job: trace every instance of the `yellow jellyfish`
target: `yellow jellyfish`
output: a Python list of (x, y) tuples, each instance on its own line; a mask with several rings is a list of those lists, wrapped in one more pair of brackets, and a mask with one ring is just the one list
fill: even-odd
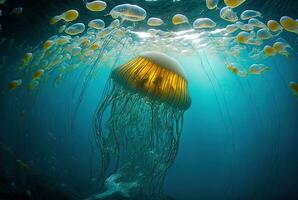
[(43, 45), (43, 49), (46, 50), (52, 47), (54, 43), (53, 42), (52, 40), (48, 40), (44, 42)]
[(298, 96), (298, 83), (291, 81), (289, 84), (290, 90), (291, 88), (292, 93), (294, 96)]
[(33, 54), (31, 53), (25, 53), (22, 59), (22, 62), (23, 66), (27, 66), (30, 62), (32, 60)]
[(233, 64), (228, 64), (227, 67), (228, 70), (237, 75), (239, 74), (240, 70), (232, 65)]
[(91, 11), (98, 12), (96, 11), (101, 11), (105, 10), (107, 6), (106, 2), (98, 0), (97, 0), (90, 2), (86, 3), (86, 8)]
[(255, 75), (259, 75), (263, 74), (271, 69), (270, 67), (266, 66), (263, 64), (254, 64), (250, 66), (249, 69), (249, 73)]
[(70, 35), (77, 35), (85, 31), (85, 25), (82, 23), (76, 23), (66, 28), (65, 33), (69, 34)]
[(265, 55), (269, 57), (275, 56), (276, 54), (276, 52), (274, 48), (269, 45), (266, 45), (263, 50)]
[(95, 19), (90, 21), (89, 20), (88, 27), (98, 30), (102, 30), (101, 29), (105, 28), (105, 22), (103, 20), (99, 19)]
[(65, 12), (60, 15), (60, 18), (67, 22), (70, 22), (76, 20), (79, 16), (79, 12), (76, 10), (72, 9), (70, 10), (69, 10)]
[(147, 15), (146, 11), (142, 8), (136, 5), (128, 4), (122, 4), (115, 7), (111, 10), (109, 14), (115, 19), (117, 18), (121, 18), (122, 21), (126, 20), (135, 22), (144, 20), (145, 19)]
[(282, 26), (275, 20), (269, 20), (267, 23), (267, 27), (268, 27), (270, 31), (275, 32), (282, 30)]
[(216, 23), (212, 20), (208, 18), (199, 18), (195, 20), (193, 24), (193, 28), (196, 29), (208, 28), (212, 28), (216, 27)]
[(91, 45), (90, 48), (91, 50), (95, 51), (101, 47), (101, 45), (97, 43), (95, 43)]
[(16, 79), (18, 80), (13, 80), (8, 84), (8, 88), (10, 89), (14, 89), (22, 85), (22, 80), (20, 79)]
[(175, 14), (177, 15), (174, 15), (172, 19), (172, 23), (175, 25), (186, 24), (184, 23), (189, 23), (189, 22), (188, 18), (184, 15), (180, 14)]
[(242, 12), (240, 16), (241, 20), (247, 20), (252, 18), (261, 17), (262, 17), (262, 16), (261, 12), (253, 10), (246, 10)]
[(43, 76), (44, 72), (44, 70), (42, 69), (40, 69), (36, 71), (33, 75), (32, 80), (36, 80), (41, 78)]
[(290, 53), (288, 52), (287, 48), (290, 48), (290, 45), (284, 42), (275, 42), (273, 45), (273, 47), (278, 54), (283, 55), (289, 58)]
[(60, 15), (56, 15), (58, 16), (55, 16), (51, 18), (49, 23), (52, 25), (53, 25), (60, 21), (61, 20), (61, 16)]
[[(104, 177), (106, 186), (104, 192), (95, 196), (100, 197), (104, 196), (107, 200), (113, 198), (114, 189), (109, 187), (109, 183), (114, 182), (119, 178), (138, 183), (132, 185), (136, 192), (129, 196), (133, 199), (140, 199), (139, 196), (149, 199), (153, 197), (156, 199), (163, 199), (165, 195), (162, 190), (164, 182), (160, 180), (160, 176), (164, 177), (167, 171), (173, 164), (179, 148), (180, 134), (183, 127), (183, 118), (184, 112), (191, 106), (191, 101), (188, 90), (188, 83), (182, 67), (176, 60), (164, 54), (157, 52), (147, 52), (142, 54), (121, 66), (113, 70), (105, 88), (102, 98), (104, 101), (99, 102), (95, 118), (96, 135), (99, 142), (99, 147), (101, 151), (101, 175)], [(117, 160), (120, 160), (119, 164), (110, 171), (105, 170), (111, 168)], [(102, 127), (106, 125), (112, 128), (106, 129)], [(151, 158), (158, 158), (158, 166), (156, 163), (157, 160)], [(135, 173), (125, 173), (132, 170)], [(155, 155), (150, 157), (148, 152)], [(141, 173), (143, 178), (138, 178)], [(151, 176), (156, 173), (159, 176)], [(106, 150), (113, 149), (113, 151)]]
[(235, 24), (229, 24), (231, 25), (227, 25), (226, 28), (227, 33), (229, 33), (230, 34), (235, 32), (239, 29), (237, 25)]
[(148, 19), (147, 22), (148, 25), (154, 27), (163, 25), (164, 23), (162, 19), (154, 17), (152, 17)]
[(287, 16), (283, 16), (280, 20), (280, 24), (281, 24), (283, 28), (289, 32), (292, 32), (298, 34), (298, 21), (296, 21), (292, 18)]
[(234, 22), (238, 21), (239, 17), (238, 19), (237, 13), (235, 13), (232, 9), (232, 8), (225, 6), (227, 7), (223, 7), (220, 11), (220, 17), (225, 20), (230, 22)]
[(238, 33), (236, 37), (236, 41), (243, 44), (247, 44), (251, 38), (251, 37), (250, 33), (243, 31), (239, 33)]
[(206, 5), (209, 10), (212, 10), (217, 8), (219, 0), (206, 0)]
[(224, 1), (227, 6), (231, 8), (235, 8), (239, 6), (245, 2), (247, 0), (224, 0)]

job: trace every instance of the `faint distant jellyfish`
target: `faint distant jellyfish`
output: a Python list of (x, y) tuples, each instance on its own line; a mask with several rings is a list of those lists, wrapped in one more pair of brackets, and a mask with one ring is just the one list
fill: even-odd
[(147, 24), (150, 26), (157, 27), (155, 26), (160, 26), (164, 24), (163, 20), (159, 18), (152, 17), (148, 19)]
[(191, 100), (188, 91), (188, 83), (182, 68), (175, 60), (164, 54), (156, 52), (146, 52), (118, 68), (112, 71), (110, 78), (107, 83), (96, 114), (96, 135), (101, 153), (101, 173), (105, 187), (101, 194), (97, 194), (89, 199), (120, 199), (124, 198), (147, 199), (164, 199), (163, 186), (164, 181), (167, 170), (171, 167), (177, 154), (179, 145), (180, 137), (183, 125), (183, 118), (184, 112), (191, 106)]
[(113, 8), (110, 12), (110, 14), (114, 19), (121, 18), (122, 21), (126, 20), (128, 21), (132, 21), (136, 22), (137, 21), (141, 21), (145, 19), (147, 15), (146, 11), (142, 8), (136, 5), (128, 4), (122, 4)]
[(238, 17), (236, 13), (229, 7), (223, 7), (220, 11), (220, 17), (225, 20), (230, 22), (234, 22), (238, 21), (239, 18)]
[(193, 28), (196, 29), (211, 28), (212, 28), (216, 27), (216, 23), (212, 20), (208, 18), (198, 18), (200, 19), (196, 19), (193, 24)]
[(297, 83), (293, 81), (292, 80), (289, 84), (289, 86), (292, 92), (293, 96), (298, 96), (298, 83)]

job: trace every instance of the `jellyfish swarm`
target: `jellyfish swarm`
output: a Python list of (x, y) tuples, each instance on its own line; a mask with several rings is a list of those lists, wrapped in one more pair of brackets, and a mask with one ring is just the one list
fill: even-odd
[(180, 65), (175, 60), (164, 54), (155, 52), (146, 52), (118, 68), (113, 71), (107, 83), (96, 114), (96, 136), (101, 152), (101, 174), (105, 181), (103, 193), (97, 195), (92, 199), (105, 199), (115, 195), (121, 197), (143, 199), (165, 199), (163, 192), (163, 185), (166, 173), (173, 163), (178, 151), (180, 136), (182, 129), (184, 112), (191, 106), (191, 102), (188, 92), (188, 84), (183, 71)]

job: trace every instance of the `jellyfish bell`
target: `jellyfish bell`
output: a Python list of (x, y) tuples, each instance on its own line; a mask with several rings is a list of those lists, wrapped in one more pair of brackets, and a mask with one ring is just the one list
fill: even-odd
[[(184, 112), (191, 106), (191, 100), (188, 91), (188, 83), (182, 67), (176, 60), (162, 53), (156, 52), (145, 52), (123, 65), (113, 70), (108, 80), (96, 113), (95, 120), (96, 136), (101, 154), (100, 155), (101, 167), (102, 189), (101, 193), (90, 198), (91, 199), (107, 199), (117, 195), (128, 198), (151, 199), (164, 199), (163, 184), (167, 170), (170, 168), (174, 161), (178, 151), (180, 136), (183, 125), (183, 118)], [(110, 178), (116, 176), (118, 179), (111, 183)]]
[(109, 15), (111, 15), (113, 19), (121, 18), (122, 21), (126, 20), (135, 22), (144, 20), (145, 19), (147, 15), (146, 11), (142, 8), (136, 5), (128, 4), (122, 4), (117, 6), (116, 6), (110, 11)]

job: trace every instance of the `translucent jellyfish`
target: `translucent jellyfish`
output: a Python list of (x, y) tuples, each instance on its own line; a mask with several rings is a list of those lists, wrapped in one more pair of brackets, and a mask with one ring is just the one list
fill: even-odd
[(253, 10), (246, 10), (242, 12), (240, 16), (241, 20), (247, 20), (252, 18), (261, 17), (262, 17), (262, 16), (261, 12)]
[(90, 21), (89, 20), (88, 27), (98, 30), (102, 30), (101, 29), (105, 28), (105, 22), (103, 20), (99, 19), (95, 19)]
[(220, 11), (220, 17), (225, 20), (230, 22), (234, 22), (238, 21), (239, 17), (238, 19), (237, 13), (234, 12), (231, 7), (225, 6), (227, 7), (223, 7)]
[(265, 28), (266, 26), (264, 23), (259, 20), (255, 18), (251, 18), (250, 20), (249, 18), (248, 24), (249, 24), (255, 27), (260, 28)]
[(236, 38), (237, 42), (244, 44), (248, 44), (250, 39), (251, 39), (251, 36), (249, 32), (241, 31), (241, 32), (237, 34)]
[(32, 60), (33, 54), (31, 53), (25, 53), (22, 59), (22, 64), (23, 66), (27, 66), (30, 62)]
[(70, 22), (76, 20), (79, 16), (79, 12), (76, 10), (72, 9), (70, 10), (69, 10), (65, 12), (60, 15), (60, 18), (67, 22)]
[(22, 80), (20, 79), (16, 79), (18, 80), (13, 80), (8, 84), (8, 88), (10, 89), (14, 89), (22, 85)]
[(289, 32), (292, 32), (298, 34), (298, 21), (296, 21), (292, 18), (287, 16), (283, 16), (280, 20), (280, 24), (281, 24), (283, 28)]
[(267, 40), (273, 37), (272, 36), (272, 35), (267, 28), (264, 28), (257, 31), (257, 38), (263, 40)]
[[(227, 64), (227, 69), (234, 74), (239, 75), (241, 77), (245, 77), (247, 76), (247, 72), (243, 69), (243, 67), (236, 63), (231, 63)], [(239, 69), (242, 68), (242, 70)]]
[(235, 32), (239, 29), (237, 25), (235, 24), (229, 24), (231, 25), (227, 25), (226, 28), (227, 33), (229, 33), (230, 34)]
[(73, 49), (72, 47), (72, 52), (71, 52), (73, 56), (76, 56), (80, 54), (82, 49), (81, 47), (74, 47)]
[(227, 6), (231, 8), (235, 8), (239, 6), (245, 2), (247, 0), (224, 0), (224, 1)]
[(86, 8), (91, 11), (98, 12), (96, 11), (101, 11), (105, 10), (107, 6), (106, 2), (98, 0), (97, 0), (90, 2), (86, 3)]
[(13, 9), (10, 13), (10, 15), (14, 15), (12, 14), (18, 15), (22, 14), (23, 10), (23, 7), (17, 7)]
[(212, 28), (216, 27), (216, 23), (212, 20), (208, 18), (199, 18), (195, 20), (193, 24), (193, 28), (196, 29), (208, 28)]
[(51, 18), (49, 23), (52, 25), (53, 25), (60, 21), (61, 20), (61, 16), (60, 15), (56, 15), (58, 16), (55, 16)]
[(29, 91), (30, 90), (33, 90), (37, 88), (39, 85), (39, 81), (35, 80), (31, 80), (28, 86)]
[(56, 44), (59, 45), (64, 45), (70, 42), (71, 38), (70, 36), (61, 36), (56, 39)]
[(289, 84), (290, 90), (291, 88), (292, 93), (294, 96), (298, 96), (298, 83), (291, 81)]
[(40, 69), (36, 71), (33, 75), (32, 80), (36, 80), (41, 78), (43, 76), (44, 72), (44, 70), (42, 69)]
[(65, 30), (67, 26), (65, 25), (64, 25), (60, 26), (60, 28), (58, 30), (59, 33), (63, 33)]
[(85, 31), (85, 25), (82, 23), (76, 23), (68, 27), (65, 31), (65, 33), (69, 34), (70, 35), (77, 35)]
[(186, 24), (184, 23), (189, 23), (189, 22), (188, 18), (184, 15), (180, 14), (175, 14), (177, 15), (174, 15), (172, 19), (172, 23), (175, 25)]
[(250, 25), (251, 24), (246, 24), (242, 22), (236, 22), (236, 24), (240, 30), (241, 29), (243, 31), (249, 31), (247, 32), (254, 30), (254, 26)]
[(273, 44), (273, 47), (277, 53), (283, 55), (287, 57), (289, 57), (290, 54), (287, 49), (290, 48), (290, 45), (284, 42), (278, 42), (280, 41), (276, 42)]
[(267, 27), (268, 27), (270, 31), (275, 32), (282, 30), (282, 26), (275, 20), (269, 20), (267, 23)]
[(263, 50), (265, 55), (269, 57), (275, 56), (276, 54), (276, 52), (274, 48), (269, 45), (266, 45)]
[(155, 26), (160, 26), (164, 24), (163, 20), (159, 18), (152, 17), (147, 20), (147, 24), (150, 26), (157, 27)]
[(206, 5), (208, 9), (212, 10), (216, 8), (217, 8), (219, 0), (206, 0)]
[(101, 183), (102, 189), (101, 193), (88, 198), (91, 199), (164, 199), (163, 186), (167, 170), (172, 166), (178, 151), (180, 136), (183, 126), (183, 116), (185, 111), (190, 107), (191, 103), (190, 97), (188, 93), (188, 85), (186, 77), (181, 66), (172, 58), (164, 54), (156, 52), (146, 52), (125, 64), (113, 70), (108, 81), (96, 113), (95, 125), (96, 135), (99, 142), (101, 161), (101, 174), (104, 178)]
[(271, 69), (270, 67), (266, 66), (263, 64), (254, 64), (250, 66), (249, 69), (249, 73), (255, 75), (259, 75), (263, 74)]
[(114, 28), (121, 26), (120, 25), (120, 21), (118, 19), (114, 19), (116, 20), (113, 20), (109, 26), (109, 27)]
[(128, 21), (132, 21), (136, 22), (137, 21), (141, 21), (145, 19), (147, 14), (145, 10), (142, 8), (136, 5), (128, 4), (122, 4), (115, 7), (110, 11), (110, 15), (115, 19), (117, 18), (121, 18), (122, 21), (126, 20)]

